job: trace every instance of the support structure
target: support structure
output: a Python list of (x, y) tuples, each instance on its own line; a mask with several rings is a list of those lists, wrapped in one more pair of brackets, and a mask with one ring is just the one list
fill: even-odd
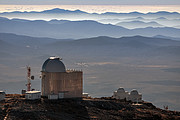
[(27, 86), (27, 91), (31, 91), (31, 69), (28, 65), (27, 68), (27, 79), (28, 83), (26, 84)]

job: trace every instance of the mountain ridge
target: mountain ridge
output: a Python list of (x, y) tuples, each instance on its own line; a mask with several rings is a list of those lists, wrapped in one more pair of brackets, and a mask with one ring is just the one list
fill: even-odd
[(164, 26), (154, 21), (149, 22), (145, 22), (137, 20), (133, 20), (135, 21), (121, 22), (120, 22), (115, 25), (120, 26), (130, 29), (140, 28), (153, 27), (164, 27)]
[[(135, 36), (130, 36), (120, 37), (114, 38), (116, 37), (102, 36), (88, 38), (76, 39), (57, 39), (45, 37), (34, 37), (23, 35), (19, 35), (11, 33), (0, 33), (1, 42), (7, 42), (11, 44), (19, 44), (20, 42), (25, 43), (25, 41), (33, 42), (38, 42), (46, 44), (52, 43), (63, 42), (68, 42), (66, 43), (72, 42), (76, 42), (81, 43), (89, 41), (92, 43), (101, 40), (102, 44), (104, 42), (113, 42), (115, 44), (119, 42), (135, 41), (144, 42), (142, 41), (150, 43), (158, 44), (163, 46), (163, 43), (171, 45), (171, 44), (176, 45), (180, 44), (180, 41), (172, 39), (170, 38), (172, 37), (160, 36), (149, 37), (137, 35)], [(34, 43), (36, 44), (38, 43)]]
[(163, 14), (168, 15), (173, 14), (180, 15), (180, 13), (176, 12), (161, 11), (153, 12), (143, 13), (135, 11), (134, 12), (124, 13), (112, 12), (98, 13), (89, 13), (78, 9), (74, 10), (69, 10), (58, 8), (52, 8), (54, 9), (44, 10), (39, 12), (35, 11), (28, 11), (30, 12), (24, 11), (25, 12), (18, 11), (8, 12), (4, 12), (0, 13), (0, 14), (11, 13), (78, 13), (93, 14), (100, 14), (98, 15), (103, 14), (101, 15), (106, 14), (137, 14), (144, 15), (148, 14), (146, 15), (150, 14), (152, 15), (153, 14)]
[(76, 39), (88, 37), (105, 36), (115, 37), (130, 36), (138, 35), (147, 36), (163, 35), (167, 35), (171, 37), (180, 37), (180, 29), (173, 28), (169, 27), (153, 28), (154, 27), (140, 28), (133, 29), (131, 30), (123, 27), (110, 24), (103, 24), (96, 21), (91, 20), (73, 21), (69, 21), (61, 22), (61, 24), (57, 23), (53, 24), (49, 21), (39, 20), (33, 20), (35, 21), (29, 20), (25, 22), (24, 23), (23, 19), (17, 20), (6, 19), (1, 17), (0, 21), (1, 25), (0, 32), (5, 33), (11, 33), (23, 35), (38, 37), (47, 37), (59, 39)]

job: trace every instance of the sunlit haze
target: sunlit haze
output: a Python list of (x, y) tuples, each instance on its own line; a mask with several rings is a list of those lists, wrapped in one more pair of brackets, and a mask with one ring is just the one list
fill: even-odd
[(78, 9), (87, 12), (92, 13), (96, 13), (113, 12), (124, 13), (133, 12), (135, 11), (144, 13), (151, 12), (163, 11), (174, 12), (180, 12), (180, 5), (0, 5), (0, 10), (1, 14), (3, 12), (22, 11), (40, 11), (47, 10), (55, 8), (58, 8), (70, 10), (76, 10)]

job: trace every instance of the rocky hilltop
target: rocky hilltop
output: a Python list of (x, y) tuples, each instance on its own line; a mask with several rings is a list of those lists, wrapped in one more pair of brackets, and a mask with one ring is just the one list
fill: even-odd
[(77, 99), (71, 99), (53, 100), (49, 100), (45, 98), (41, 98), (41, 100), (31, 101), (25, 100), (24, 96), (15, 94), (7, 94), (5, 100), (0, 102), (0, 120), (38, 120), (42, 119), (47, 120), (179, 120), (180, 118), (180, 112), (175, 111), (163, 110), (155, 107), (152, 103), (144, 102), (140, 104), (136, 104), (136, 105), (130, 102), (108, 98), (101, 98)]

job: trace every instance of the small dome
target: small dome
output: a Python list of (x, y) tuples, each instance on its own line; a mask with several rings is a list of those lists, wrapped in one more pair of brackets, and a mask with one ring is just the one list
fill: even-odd
[(66, 72), (65, 66), (59, 57), (51, 57), (47, 59), (44, 63), (42, 67), (42, 71), (45, 72)]
[(135, 90), (133, 90), (129, 93), (132, 95), (138, 95), (138, 91), (134, 89)]
[(117, 91), (118, 92), (122, 92), (120, 93), (124, 92), (123, 93), (125, 92), (124, 88), (120, 87)]

